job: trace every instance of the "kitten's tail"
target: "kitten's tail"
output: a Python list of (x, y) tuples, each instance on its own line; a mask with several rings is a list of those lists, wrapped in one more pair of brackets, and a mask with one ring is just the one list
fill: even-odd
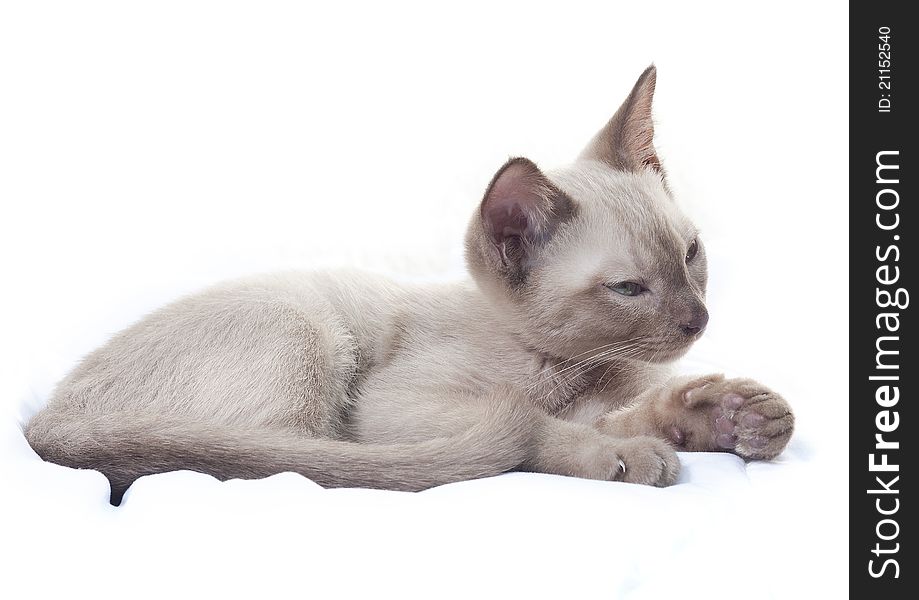
[(533, 410), (527, 407), (503, 404), (486, 409), (482, 419), (463, 434), (413, 444), (373, 445), (303, 437), (281, 431), (261, 430), (254, 432), (238, 428), (166, 417), (121, 413), (91, 415), (82, 411), (47, 408), (37, 414), (25, 427), (25, 435), (34, 450), (45, 460), (70, 467), (100, 470), (110, 481), (112, 490), (111, 503), (118, 505), (128, 487), (140, 476), (178, 470), (190, 470), (208, 474), (222, 480), (237, 478), (259, 478), (287, 471), (299, 473), (326, 487), (363, 487), (410, 491), (417, 491), (447, 483), (495, 475), (520, 467), (527, 458), (535, 421)]

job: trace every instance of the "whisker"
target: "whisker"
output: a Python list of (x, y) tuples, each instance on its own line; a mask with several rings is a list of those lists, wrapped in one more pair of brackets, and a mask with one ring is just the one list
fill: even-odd
[[(617, 358), (629, 359), (637, 355), (641, 351), (645, 349), (639, 344), (632, 347), (628, 352), (624, 352), (623, 355)], [(602, 394), (608, 387), (612, 380), (610, 378), (596, 394)], [(616, 363), (612, 363), (598, 380), (598, 384), (609, 372)]]
[(595, 357), (580, 362), (577, 366), (584, 365), (582, 368), (564, 377), (545, 395), (544, 402), (549, 402), (551, 396), (559, 387), (570, 382), (586, 372), (591, 368), (600, 364), (605, 360), (611, 358), (615, 352), (621, 352), (620, 356), (616, 356), (615, 358), (622, 356), (630, 356), (640, 351), (641, 347), (640, 341), (618, 348), (608, 350)]
[[(552, 374), (557, 377), (568, 371), (576, 368), (589, 361), (606, 356), (612, 352), (621, 350), (627, 347), (633, 342), (641, 338), (634, 338), (600, 346), (587, 352), (594, 352), (602, 347), (606, 349), (594, 356), (591, 356), (576, 363), (568, 366)], [(538, 377), (559, 365), (555, 365), (542, 371), (535, 376)], [(536, 381), (527, 389), (531, 389), (539, 385), (542, 382)], [(582, 353), (563, 362), (563, 363), (578, 357), (586, 353)], [(611, 348), (608, 346), (616, 346)]]
[[(603, 378), (607, 376), (609, 372), (615, 365), (612, 361), (610, 364), (598, 380), (598, 385), (603, 379)], [(598, 395), (603, 393), (608, 386), (610, 381), (609, 379), (597, 393)]]
[(558, 364), (552, 365), (535, 374), (535, 377), (538, 377), (551, 370), (558, 366), (559, 364), (563, 364), (575, 359), (579, 357), (614, 345), (621, 342), (611, 342), (613, 343), (604, 344), (595, 348), (583, 352), (563, 360)]

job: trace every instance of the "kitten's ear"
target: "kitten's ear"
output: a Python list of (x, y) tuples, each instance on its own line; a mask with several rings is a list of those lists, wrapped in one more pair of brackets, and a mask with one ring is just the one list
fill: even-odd
[(575, 208), (574, 203), (545, 176), (531, 160), (524, 158), (513, 158), (502, 166), (490, 183), (480, 207), (480, 221), (485, 247), (481, 249), (488, 264), (514, 286), (523, 282), (538, 257), (538, 253), (547, 243), (561, 223), (571, 218)]
[(617, 169), (628, 171), (639, 171), (646, 168), (651, 168), (663, 175), (663, 170), (653, 144), (652, 102), (656, 81), (656, 68), (652, 64), (641, 74), (629, 95), (613, 117), (607, 124), (593, 139), (579, 157), (602, 161)]

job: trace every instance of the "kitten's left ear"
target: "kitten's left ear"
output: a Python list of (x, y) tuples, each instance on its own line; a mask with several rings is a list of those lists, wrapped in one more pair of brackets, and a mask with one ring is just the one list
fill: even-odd
[(479, 209), (479, 216), (473, 230), (481, 231), (478, 243), (473, 242), (470, 247), (477, 260), (482, 260), (489, 270), (514, 288), (524, 283), (530, 271), (538, 261), (540, 253), (562, 223), (570, 219), (576, 210), (573, 201), (544, 175), (533, 162), (525, 158), (513, 158), (502, 166), (491, 181)]
[(617, 169), (627, 171), (638, 171), (649, 168), (663, 174), (663, 170), (653, 144), (652, 102), (656, 83), (656, 68), (652, 64), (641, 74), (629, 95), (614, 116), (586, 147), (579, 158), (598, 160), (604, 162)]

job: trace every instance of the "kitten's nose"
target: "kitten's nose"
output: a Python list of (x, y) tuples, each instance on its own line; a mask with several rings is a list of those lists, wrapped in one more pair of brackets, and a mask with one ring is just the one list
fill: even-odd
[(709, 317), (707, 311), (704, 307), (695, 312), (687, 322), (680, 325), (681, 330), (687, 335), (693, 336), (697, 335), (703, 331), (708, 323)]

